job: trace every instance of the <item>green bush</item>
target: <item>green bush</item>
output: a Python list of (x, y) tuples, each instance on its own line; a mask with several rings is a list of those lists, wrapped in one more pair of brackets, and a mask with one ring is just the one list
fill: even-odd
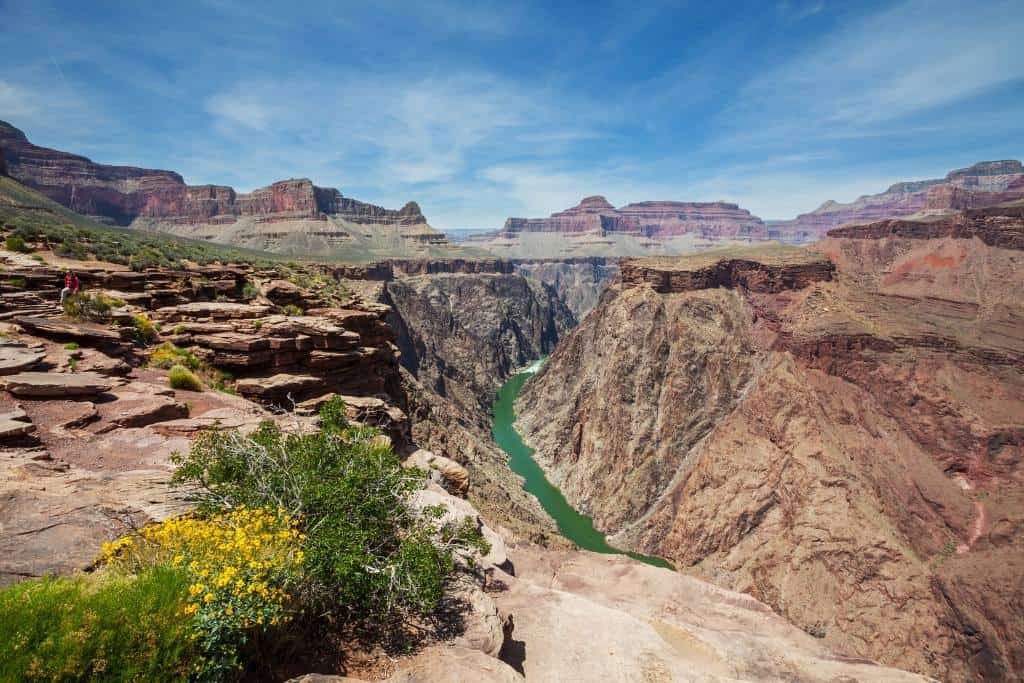
[(390, 447), (372, 438), (380, 432), (371, 428), (345, 424), (343, 403), (336, 398), (321, 411), (321, 430), (314, 432), (283, 433), (276, 425), (267, 421), (248, 437), (232, 431), (207, 432), (198, 437), (187, 457), (177, 456), (174, 481), (195, 491), (201, 512), (215, 512), (244, 505), (249, 508), (280, 507), (299, 520), (307, 537), (304, 543), (306, 576), (300, 593), (309, 613), (330, 615), (371, 628), (392, 629), (411, 617), (423, 617), (436, 608), (454, 568), (455, 551), (469, 546), (487, 552), (486, 542), (471, 523), (459, 527), (439, 525), (440, 509), (414, 510), (411, 495), (422, 486), (424, 474), (402, 468)]
[(168, 377), (169, 384), (171, 388), (198, 392), (203, 390), (202, 382), (199, 379), (191, 370), (181, 365), (173, 365), (169, 370)]
[(0, 681), (187, 681), (190, 674), (190, 662), (195, 658), (195, 644), (190, 638), (190, 623), (183, 615), (189, 582), (184, 572), (161, 565), (131, 577), (104, 571), (88, 577), (33, 579), (14, 584), (0, 591)]
[(8, 235), (5, 240), (5, 247), (8, 251), (24, 253), (28, 253), (32, 251), (27, 245), (24, 239), (19, 235)]
[(242, 290), (242, 298), (246, 300), (255, 299), (260, 293), (259, 288), (253, 283), (247, 280), (246, 281)]
[(8, 280), (8, 283), (13, 287), (23, 289), (27, 286), (27, 281), (22, 277), (13, 277)]
[(110, 317), (111, 309), (125, 305), (123, 300), (100, 293), (92, 294), (80, 292), (66, 297), (63, 307), (64, 314), (69, 318), (99, 322), (107, 322)]
[(142, 345), (148, 345), (156, 341), (159, 336), (157, 328), (155, 325), (145, 313), (138, 313), (132, 316), (133, 338)]
[(63, 348), (66, 350), (72, 351), (80, 349), (80, 345), (76, 342), (71, 341), (65, 344)]
[(302, 308), (294, 304), (288, 304), (283, 307), (283, 311), (286, 316), (300, 316), (304, 314), (304, 312)]

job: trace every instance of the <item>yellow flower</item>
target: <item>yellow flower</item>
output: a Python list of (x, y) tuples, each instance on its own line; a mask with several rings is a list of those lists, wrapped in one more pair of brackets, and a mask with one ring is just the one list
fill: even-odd
[(213, 601), (215, 596), (211, 593), (206, 593), (203, 598), (204, 603), (209, 603)]

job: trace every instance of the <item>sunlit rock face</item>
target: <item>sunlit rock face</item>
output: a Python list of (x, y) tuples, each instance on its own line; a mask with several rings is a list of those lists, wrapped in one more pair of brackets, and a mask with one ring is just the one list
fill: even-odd
[(543, 370), (525, 386), (517, 405), (520, 429), (554, 483), (619, 546), (659, 556), (724, 587), (753, 595), (843, 654), (869, 658), (945, 680), (1013, 680), (1024, 667), (1024, 628), (1015, 616), (1024, 600), (1024, 550), (1018, 532), (1024, 525), (1024, 276), (1020, 267), (1024, 215), (1019, 208), (985, 208), (930, 222), (890, 221), (834, 231), (810, 250), (761, 247), (688, 257), (626, 260), (594, 310), (561, 342)]

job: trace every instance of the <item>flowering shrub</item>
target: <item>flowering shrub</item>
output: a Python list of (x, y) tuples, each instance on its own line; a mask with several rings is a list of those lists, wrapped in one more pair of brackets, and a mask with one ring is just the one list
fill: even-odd
[(183, 516), (145, 527), (136, 536), (128, 536), (103, 546), (102, 561), (135, 573), (151, 566), (168, 565), (185, 571), (191, 580), (182, 614), (193, 619), (194, 635), (203, 654), (197, 663), (199, 678), (219, 680), (242, 664), (239, 654), (249, 635), (261, 629), (290, 621), (295, 607), (290, 591), (300, 582), (304, 556), (301, 546), (304, 537), (296, 528), (295, 520), (282, 510), (241, 507), (232, 511), (207, 518)]
[(285, 433), (268, 421), (249, 436), (235, 431), (211, 431), (200, 435), (187, 456), (177, 456), (176, 482), (189, 484), (203, 511), (214, 511), (244, 505), (282, 507), (297, 517), (308, 536), (303, 543), (306, 556), (301, 599), (314, 611), (373, 628), (391, 629), (411, 617), (422, 617), (436, 608), (455, 565), (454, 555), (462, 547), (487, 552), (486, 543), (476, 528), (441, 526), (437, 510), (418, 511), (410, 504), (413, 493), (423, 486), (423, 473), (402, 468), (390, 446), (375, 438), (380, 432), (370, 427), (346, 424), (342, 399), (333, 399), (320, 410), (320, 431)]

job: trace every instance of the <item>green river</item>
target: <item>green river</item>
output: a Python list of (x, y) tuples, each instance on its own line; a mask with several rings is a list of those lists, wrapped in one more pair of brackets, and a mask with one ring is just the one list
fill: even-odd
[(524, 478), (524, 489), (538, 498), (543, 508), (556, 522), (560, 532), (567, 538), (581, 548), (599, 553), (624, 554), (651, 565), (672, 569), (671, 564), (661, 558), (646, 556), (617, 549), (609, 545), (603, 534), (594, 528), (592, 519), (576, 511), (567, 501), (558, 488), (548, 481), (543, 471), (533, 458), (533, 450), (525, 445), (515, 428), (514, 403), (523, 385), (531, 375), (538, 371), (543, 363), (541, 359), (511, 377), (502, 387), (493, 406), (493, 436), (496, 442), (508, 455), (511, 469)]

